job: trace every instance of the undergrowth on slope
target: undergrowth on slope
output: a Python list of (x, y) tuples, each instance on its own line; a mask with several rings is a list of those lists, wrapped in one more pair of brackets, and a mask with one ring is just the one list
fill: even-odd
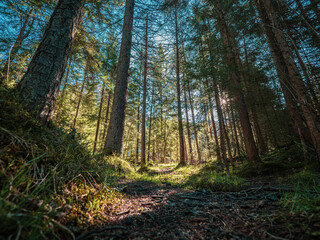
[(115, 157), (104, 158), (101, 156), (93, 157), (87, 149), (87, 145), (83, 143), (80, 135), (51, 123), (46, 127), (42, 126), (27, 113), (18, 102), (12, 90), (0, 89), (0, 209), (0, 239), (14, 238), (33, 239), (46, 238), (50, 239), (57, 238), (74, 238), (74, 232), (78, 230), (103, 224), (108, 218), (109, 214), (116, 210), (120, 203), (121, 194), (111, 186), (121, 172), (130, 170), (125, 162)]
[(287, 175), (300, 169), (306, 164), (303, 158), (303, 153), (299, 145), (297, 143), (275, 150), (269, 153), (265, 154), (261, 156), (261, 161), (254, 165), (247, 162), (238, 166), (234, 173), (242, 177), (254, 177), (258, 176), (279, 175), (283, 175), (284, 173)]

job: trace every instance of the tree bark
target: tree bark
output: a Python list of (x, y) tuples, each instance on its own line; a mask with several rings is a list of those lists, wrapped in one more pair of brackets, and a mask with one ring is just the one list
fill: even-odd
[(46, 124), (53, 115), (57, 97), (57, 95), (66, 66), (68, 57), (71, 49), (72, 42), (76, 33), (77, 28), (81, 20), (82, 10), (86, 0), (59, 0), (59, 1), (49, 21), (48, 26), (36, 51), (29, 65), (26, 73), (19, 83), (18, 86), (19, 94), (21, 98), (26, 104), (27, 110), (37, 118), (41, 120), (42, 124)]
[(102, 147), (103, 149), (105, 145), (105, 138), (108, 125), (109, 116), (110, 106), (111, 101), (112, 97), (112, 93), (111, 90), (109, 90), (107, 102), (106, 111), (105, 119), (104, 123), (104, 127), (102, 139), (104, 142), (102, 145)]
[(146, 22), (145, 41), (145, 45), (144, 64), (144, 69), (143, 88), (142, 113), (142, 117), (141, 136), (141, 166), (145, 166), (146, 164), (146, 108), (147, 88), (147, 80), (148, 60), (148, 15), (146, 18)]
[(185, 156), (185, 152), (186, 152), (184, 148), (185, 144), (184, 143), (184, 139), (183, 126), (182, 119), (181, 100), (180, 81), (180, 65), (179, 46), (178, 27), (177, 7), (176, 5), (175, 7), (175, 37), (176, 63), (176, 82), (177, 94), (178, 114), (178, 122), (179, 136), (180, 156), (180, 163), (182, 164), (186, 164), (187, 162), (187, 156)]
[(153, 82), (152, 88), (151, 105), (149, 120), (149, 125), (148, 142), (148, 151), (147, 162), (149, 162), (150, 158), (150, 150), (151, 140), (152, 126), (152, 122), (153, 118), (152, 114), (153, 114), (154, 96), (154, 84)]
[(104, 94), (105, 87), (103, 82), (103, 88), (102, 86), (101, 94), (99, 110), (97, 123), (96, 130), (95, 138), (94, 142), (93, 151), (93, 155), (95, 154), (97, 143), (99, 132), (101, 116), (103, 102)]
[[(190, 126), (189, 121), (188, 106), (187, 99), (185, 79), (184, 80), (184, 88), (183, 86), (184, 94), (185, 109), (186, 119), (186, 125), (188, 138), (189, 150), (190, 160), (191, 164), (194, 164), (193, 152), (191, 139)], [(184, 74), (183, 75), (184, 77)]]
[[(318, 161), (320, 161), (320, 123), (316, 116), (311, 100), (308, 95), (305, 84), (302, 79), (292, 55), (292, 53), (289, 47), (283, 32), (280, 27), (275, 11), (270, 0), (265, 0), (260, 3), (257, 3), (261, 16), (265, 18), (268, 17), (270, 21), (273, 28), (274, 39), (275, 43), (278, 48), (283, 59), (284, 65), (287, 70), (287, 76), (290, 82), (293, 86), (296, 92), (302, 111), (304, 117), (306, 121), (307, 127), (311, 136), (312, 144), (316, 151), (318, 156)], [(299, 134), (303, 134), (302, 129), (298, 129)], [(268, 16), (264, 15), (264, 10), (268, 12)], [(303, 141), (304, 139), (301, 140), (302, 144), (304, 144)]]
[(131, 53), (132, 36), (133, 20), (134, 4), (134, 0), (126, 0), (124, 19), (122, 33), (122, 40), (120, 50), (120, 54), (117, 66), (117, 78), (114, 91), (112, 108), (111, 112), (109, 125), (104, 149), (105, 153), (109, 155), (113, 153), (120, 155), (122, 152), (123, 140), (125, 117), (126, 103), (129, 72), (130, 59)]
[(191, 97), (191, 93), (189, 84), (187, 81), (187, 88), (189, 96), (189, 101), (191, 109), (193, 125), (193, 127), (195, 138), (196, 145), (198, 157), (198, 163), (201, 163), (202, 162), (200, 149), (199, 145), (198, 136), (196, 125), (195, 118), (194, 110)]
[(311, 138), (311, 134), (309, 130), (306, 126), (305, 121), (301, 114), (301, 111), (298, 105), (296, 100), (297, 98), (295, 90), (292, 86), (291, 79), (290, 81), (288, 70), (274, 34), (273, 29), (271, 22), (264, 9), (263, 3), (260, 1), (255, 1), (256, 6), (266, 35), (267, 40), (270, 50), (276, 69), (280, 82), (281, 87), (289, 114), (294, 126), (294, 129), (302, 142), (306, 141), (311, 144), (312, 142)]
[(137, 127), (136, 142), (135, 160), (135, 166), (134, 164), (135, 169), (136, 169), (139, 157), (139, 141), (140, 143), (139, 139), (140, 125), (140, 79), (139, 81), (139, 86), (138, 97), (137, 114), (137, 120), (136, 118), (137, 123)]

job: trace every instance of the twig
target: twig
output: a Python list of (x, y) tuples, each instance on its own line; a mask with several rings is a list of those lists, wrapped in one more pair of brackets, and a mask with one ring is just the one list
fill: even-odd
[(117, 216), (126, 214), (130, 213), (130, 210), (126, 210), (128, 211), (124, 211), (116, 214)]
[(180, 196), (178, 197), (186, 199), (197, 200), (201, 201), (204, 199), (201, 198), (189, 196)]
[(271, 238), (279, 240), (288, 240), (288, 239), (280, 237), (275, 236), (268, 232), (265, 233), (271, 237)]

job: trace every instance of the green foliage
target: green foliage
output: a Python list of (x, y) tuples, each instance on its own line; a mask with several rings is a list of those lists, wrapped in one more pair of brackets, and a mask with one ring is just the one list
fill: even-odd
[(237, 176), (233, 175), (227, 175), (223, 173), (217, 171), (218, 169), (208, 165), (188, 166), (184, 166), (172, 164), (159, 164), (158, 166), (150, 167), (145, 167), (143, 172), (139, 172), (131, 173), (130, 178), (141, 181), (150, 181), (158, 184), (165, 183), (176, 185), (187, 188), (195, 188), (208, 189), (214, 191), (236, 191), (243, 188), (245, 184), (243, 179)]
[(302, 171), (297, 173), (293, 175), (289, 178), (290, 182), (294, 184), (294, 191), (285, 193), (284, 197), (281, 200), (282, 204), (292, 212), (295, 213), (320, 213), (320, 174), (313, 172), (309, 170), (303, 169)]
[(214, 191), (237, 191), (241, 189), (245, 186), (245, 180), (235, 175), (227, 175), (224, 173), (219, 172), (216, 170), (218, 169), (214, 170), (212, 168), (207, 166), (202, 169), (196, 174), (192, 175), (188, 180), (186, 184), (189, 185), (199, 188), (204, 189), (208, 189)]
[(279, 175), (285, 173), (291, 172), (302, 167), (305, 163), (303, 157), (303, 152), (298, 144), (294, 144), (289, 146), (274, 150), (274, 151), (269, 153), (262, 156), (262, 161), (255, 165), (249, 164), (251, 163), (246, 163), (238, 167), (236, 171), (237, 175), (244, 177), (251, 177), (273, 175)]
[(121, 194), (112, 188), (112, 183), (118, 175), (119, 166), (124, 171), (130, 167), (121, 160), (113, 158), (93, 158), (85, 143), (80, 143), (82, 136), (57, 127), (52, 123), (47, 127), (42, 126), (25, 111), (15, 98), (15, 91), (8, 89), (1, 89), (0, 107), (2, 110), (0, 114), (0, 208), (0, 235), (5, 238), (20, 237), (25, 239), (54, 238), (69, 238), (74, 237), (72, 232), (66, 226), (72, 225), (78, 228), (84, 228), (94, 225), (101, 224), (108, 219), (108, 215), (118, 207)]

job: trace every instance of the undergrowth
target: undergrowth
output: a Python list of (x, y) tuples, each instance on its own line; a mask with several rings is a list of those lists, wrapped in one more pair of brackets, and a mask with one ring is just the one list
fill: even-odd
[(245, 187), (245, 183), (244, 179), (235, 175), (228, 175), (223, 172), (221, 172), (219, 168), (212, 164), (203, 164), (195, 166), (193, 165), (186, 165), (182, 166), (174, 164), (167, 165), (159, 164), (160, 165), (149, 167), (144, 167), (144, 171), (132, 172), (130, 178), (141, 181), (148, 181), (160, 184), (162, 183), (180, 186), (186, 188), (196, 188), (205, 189), (213, 191), (236, 191), (241, 189)]
[(281, 200), (282, 204), (293, 213), (315, 213), (320, 214), (320, 177), (319, 173), (313, 171), (308, 169), (303, 169), (303, 170), (291, 176), (289, 180), (294, 186), (294, 191), (286, 192)]
[(88, 150), (80, 135), (68, 130), (64, 127), (50, 123), (48, 127), (42, 126), (27, 113), (18, 102), (12, 90), (0, 89), (0, 210), (0, 239), (37, 239), (42, 238), (53, 239), (64, 238), (71, 239), (75, 237), (73, 233), (95, 225), (101, 225), (107, 220), (109, 215), (120, 206), (121, 194), (112, 187), (114, 180), (119, 176), (119, 172), (130, 171), (130, 167), (123, 161), (115, 157), (104, 158), (101, 156), (93, 157)]
[(261, 161), (255, 164), (252, 164), (247, 162), (238, 166), (234, 173), (242, 177), (249, 177), (247, 178), (261, 176), (280, 175), (284, 175), (282, 174), (288, 175), (293, 173), (302, 168), (306, 164), (303, 158), (303, 153), (299, 145), (300, 144), (294, 144), (278, 149), (266, 154), (261, 156)]

